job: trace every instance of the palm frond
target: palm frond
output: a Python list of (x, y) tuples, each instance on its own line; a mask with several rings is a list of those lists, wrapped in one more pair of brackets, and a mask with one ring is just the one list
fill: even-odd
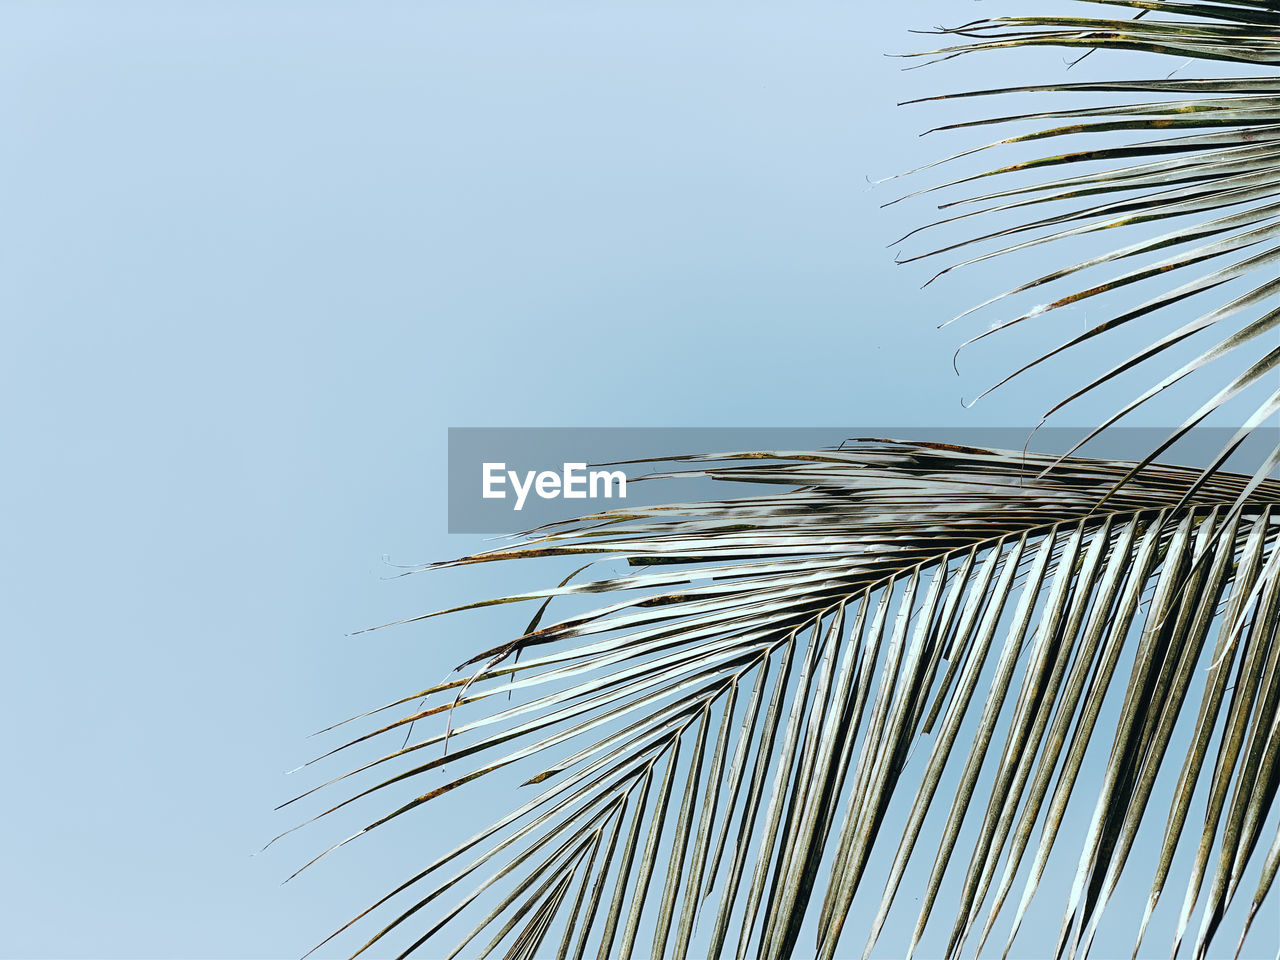
[[(1280, 390), (1274, 388), (1280, 353), (1271, 335), (1280, 327), (1280, 310), (1267, 300), (1280, 292), (1275, 273), (1280, 254), (1280, 77), (1267, 74), (1280, 59), (1280, 7), (1269, 0), (1082, 0), (1115, 16), (1033, 16), (984, 19), (940, 32), (957, 41), (922, 56), (937, 59), (1011, 48), (1047, 46), (1082, 50), (1124, 50), (1159, 55), (1168, 74), (1185, 58), (1228, 62), (1259, 70), (1259, 76), (1131, 80), (1020, 85), (928, 98), (936, 100), (1033, 94), (1046, 108), (997, 114), (937, 129), (1034, 124), (1027, 129), (957, 156), (1020, 146), (1036, 154), (927, 189), (960, 191), (939, 206), (944, 216), (921, 229), (927, 234), (946, 224), (967, 234), (902, 259), (950, 258), (942, 272), (1045, 245), (1116, 231), (1129, 237), (1108, 252), (1063, 265), (998, 294), (960, 317), (1036, 290), (1049, 301), (998, 320), (967, 344), (1028, 321), (1051, 325), (1064, 307), (1103, 304), (1107, 318), (1075, 336), (1054, 335), (1058, 345), (1018, 368), (992, 389), (1058, 355), (1155, 314), (1171, 318), (1140, 347), (1046, 410), (1045, 417), (1139, 366), (1152, 371), (1155, 379), (1080, 442), (1086, 440), (1173, 386), (1228, 356), (1242, 358), (1240, 372), (1221, 374), (1206, 398), (1147, 459), (1153, 459), (1225, 404), (1246, 393), (1256, 405), (1212, 467), (1217, 469), (1249, 432), (1280, 411)], [(1179, 361), (1174, 347), (1199, 344), (1193, 357)], [(1220, 301), (1202, 306), (1197, 295), (1216, 290)], [(1258, 469), (1264, 477), (1280, 460), (1280, 450)], [(1189, 318), (1169, 309), (1180, 304), (1190, 310)]]
[[(946, 954), (987, 941), (1020, 876), (1026, 876), (1007, 937), (1013, 943), (1075, 802), (1093, 810), (1069, 897), (1055, 946), (1066, 954), (1086, 950), (1131, 853), (1159, 772), (1178, 772), (1149, 902), (1161, 898), (1189, 820), (1199, 841), (1177, 938), (1202, 904), (1194, 954), (1203, 956), (1256, 853), (1276, 791), (1280, 685), (1280, 484), (1177, 467), (1033, 455), (932, 444), (862, 441), (837, 450), (689, 457), (659, 482), (690, 475), (766, 487), (734, 499), (608, 512), (534, 532), (521, 543), (457, 560), (456, 565), (557, 556), (626, 561), (634, 571), (469, 605), (538, 604), (528, 629), (459, 665), (460, 676), (382, 708), (408, 712), (350, 741), (395, 740), (432, 718), (436, 728), (337, 779), (351, 792), (329, 811), (390, 795), (392, 785), (421, 782), (413, 800), (380, 810), (354, 837), (429, 809), (433, 799), (511, 768), (526, 778), (513, 811), (438, 857), (357, 918), (377, 927), (363, 949), (405, 938), (404, 957), (449, 932), (456, 955), (526, 957), (558, 944), (558, 956), (789, 957), (803, 934), (821, 957), (874, 946), (913, 859), (928, 869), (909, 955), (930, 923), (948, 932)], [(884, 885), (874, 923), (848, 923), (859, 890)], [(1280, 838), (1270, 844), (1251, 903), (1263, 902), (1280, 862)], [(1106, 752), (1105, 775), (1094, 798), (1083, 796), (1085, 759)], [(582, 603), (600, 595), (603, 604), (548, 620), (548, 604)], [(952, 916), (935, 908), (944, 881), (962, 893)], [(1174, 747), (1179, 720), (1192, 729), (1184, 757)], [(1050, 945), (1031, 934), (1034, 954)]]

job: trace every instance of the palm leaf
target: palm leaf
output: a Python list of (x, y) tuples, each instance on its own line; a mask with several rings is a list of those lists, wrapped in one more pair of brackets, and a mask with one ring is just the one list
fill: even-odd
[[(1008, 111), (936, 129), (1014, 125), (1019, 131), (958, 156), (1016, 147), (1036, 151), (1029, 157), (972, 173), (924, 191), (946, 190), (957, 195), (939, 205), (944, 216), (907, 237), (944, 228), (965, 230), (964, 236), (913, 252), (902, 260), (950, 259), (935, 278), (958, 267), (1083, 236), (1125, 234), (1115, 249), (1055, 268), (1006, 290), (956, 318), (1001, 307), (1033, 292), (1046, 303), (1010, 310), (966, 344), (1025, 323), (1061, 327), (1059, 310), (1081, 304), (1100, 304), (1107, 318), (1072, 337), (1050, 331), (1057, 344), (996, 383), (996, 387), (1062, 353), (1154, 316), (1167, 318), (1137, 351), (1093, 376), (1045, 412), (1046, 417), (1139, 366), (1155, 379), (1082, 439), (1081, 443), (1190, 376), (1208, 384), (1204, 402), (1185, 413), (1180, 427), (1143, 462), (1148, 462), (1226, 404), (1246, 394), (1254, 409), (1210, 468), (1216, 469), (1251, 431), (1280, 410), (1280, 390), (1274, 388), (1280, 353), (1269, 336), (1280, 327), (1280, 310), (1267, 300), (1280, 292), (1275, 273), (1280, 253), (1280, 77), (1266, 74), (1280, 59), (1280, 7), (1269, 0), (1086, 0), (1095, 16), (1031, 16), (984, 19), (940, 32), (954, 42), (921, 56), (936, 60), (1011, 48), (1051, 46), (1088, 52), (1113, 49), (1159, 55), (1156, 79), (1020, 85), (932, 97), (938, 100), (1036, 95), (1035, 111)], [(1242, 65), (1258, 76), (1174, 78), (1186, 58)], [(1280, 459), (1280, 448), (1257, 472), (1264, 477)], [(1219, 302), (1205, 304), (1199, 295), (1217, 290)], [(1196, 350), (1190, 359), (1179, 359), (1175, 348)]]
[[(461, 664), (461, 677), (412, 694), (383, 709), (408, 711), (349, 742), (388, 741), (385, 755), (338, 779), (350, 792), (328, 812), (359, 802), (375, 811), (356, 835), (427, 813), (438, 796), (513, 767), (526, 779), (510, 814), (447, 851), (356, 919), (372, 926), (365, 948), (407, 942), (402, 957), (447, 935), (462, 949), (524, 957), (558, 943), (560, 956), (786, 957), (797, 951), (871, 950), (913, 861), (929, 872), (908, 954), (931, 924), (950, 931), (947, 955), (988, 936), (1019, 876), (1027, 876), (1009, 932), (1011, 943), (1076, 802), (1093, 809), (1076, 877), (1062, 914), (1061, 951), (1085, 950), (1131, 851), (1160, 770), (1173, 771), (1172, 733), (1179, 720), (1195, 726), (1180, 771), (1150, 900), (1160, 898), (1197, 797), (1208, 803), (1184, 900), (1204, 906), (1194, 952), (1203, 957), (1251, 862), (1264, 860), (1253, 911), (1273, 882), (1280, 840), (1255, 859), (1277, 786), (1280, 593), (1280, 484), (1177, 467), (1022, 454), (931, 444), (864, 440), (838, 450), (688, 458), (660, 481), (695, 475), (757, 487), (738, 498), (609, 512), (534, 532), (517, 544), (457, 560), (457, 565), (560, 556), (626, 561), (635, 571), (469, 605), (540, 604), (530, 628)], [(858, 891), (884, 889), (872, 926), (848, 924)], [(1088, 757), (1105, 758), (1105, 777), (1091, 799), (1079, 774)], [(944, 917), (934, 901), (944, 882), (961, 892), (957, 911)], [(406, 803), (379, 801), (406, 780), (422, 784)], [(554, 608), (598, 597), (599, 604), (543, 622)], [(1051, 945), (1023, 932), (1036, 955)], [(938, 831), (927, 815), (950, 808)], [(431, 718), (437, 727), (399, 744)]]

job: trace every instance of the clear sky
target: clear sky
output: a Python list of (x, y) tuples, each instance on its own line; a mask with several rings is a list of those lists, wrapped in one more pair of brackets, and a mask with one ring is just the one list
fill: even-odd
[[(282, 772), (310, 757), (309, 732), (432, 681), (491, 638), (484, 617), (429, 631), (348, 632), (514, 586), (501, 570), (389, 580), (390, 566), (461, 555), (478, 541), (446, 534), (444, 459), (448, 426), (825, 426), (844, 429), (1028, 425), (1074, 381), (1060, 371), (964, 411), (960, 403), (1011, 367), (1010, 345), (987, 345), (950, 367), (959, 334), (935, 326), (992, 289), (975, 274), (919, 290), (929, 270), (894, 266), (886, 244), (921, 220), (924, 206), (879, 207), (900, 188), (872, 183), (972, 140), (916, 138), (945, 111), (894, 104), (945, 87), (999, 83), (1006, 60), (906, 72), (884, 53), (925, 47), (906, 30), (985, 14), (987, 5), (923, 0), (910, 4), (663, 2), (87, 2), (0, 2), (0, 317), (5, 444), (3, 562), (6, 665), (0, 676), (4, 757), (1, 954), (12, 957), (296, 957), (417, 862), (405, 844), (357, 844), (286, 886), (281, 880), (339, 834), (340, 827), (306, 830), (258, 857), (250, 855), (294, 820), (271, 809), (301, 786)], [(478, 798), (440, 810), (431, 830), (462, 830), (498, 801)]]

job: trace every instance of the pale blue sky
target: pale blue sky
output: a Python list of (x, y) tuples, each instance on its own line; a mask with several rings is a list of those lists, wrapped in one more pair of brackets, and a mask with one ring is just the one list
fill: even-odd
[[(477, 541), (446, 535), (444, 448), (449, 425), (1024, 426), (1071, 381), (1059, 371), (965, 412), (959, 404), (1010, 366), (1006, 345), (976, 351), (950, 373), (957, 335), (934, 325), (992, 290), (975, 274), (919, 291), (927, 270), (894, 267), (885, 244), (918, 222), (924, 207), (878, 208), (897, 188), (870, 183), (967, 141), (919, 141), (939, 108), (897, 109), (893, 103), (946, 86), (993, 83), (1005, 62), (908, 72), (883, 52), (921, 48), (906, 29), (977, 16), (972, 3), (765, 3), (89, 2), (0, 2), (0, 113), (2, 392), (7, 448), (3, 563), (8, 659), (0, 680), (5, 761), (2, 954), (12, 957), (296, 957), (421, 859), (405, 842), (357, 844), (285, 887), (279, 881), (340, 833), (340, 827), (307, 830), (257, 858), (249, 855), (293, 820), (271, 810), (299, 785), (281, 773), (310, 756), (309, 732), (438, 678), (465, 653), (492, 641), (482, 617), (433, 631), (347, 632), (513, 586), (498, 569), (388, 582), (382, 558), (413, 563), (461, 554)], [(476, 796), (439, 810), (440, 831), (482, 814), (503, 799)]]

